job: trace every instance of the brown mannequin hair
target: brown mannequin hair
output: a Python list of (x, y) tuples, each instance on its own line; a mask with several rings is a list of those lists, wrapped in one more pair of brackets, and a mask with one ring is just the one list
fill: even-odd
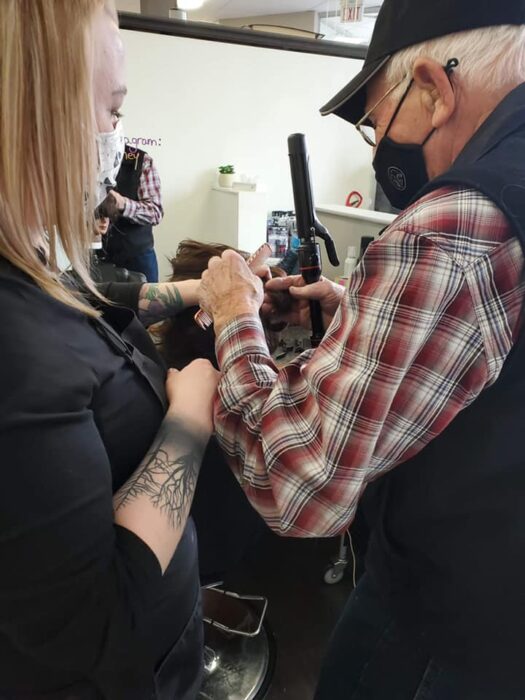
[[(198, 307), (190, 307), (163, 324), (159, 329), (157, 333), (160, 339), (160, 351), (169, 366), (181, 369), (196, 358), (206, 358), (215, 366), (217, 366), (215, 354), (215, 338), (213, 326), (205, 330), (201, 329), (194, 321), (194, 316), (197, 311)], [(171, 259), (172, 273), (170, 281), (181, 281), (191, 279), (199, 279), (208, 265), (210, 258), (220, 255), (226, 250), (235, 248), (219, 243), (207, 243), (186, 239), (179, 244), (175, 257)], [(278, 333), (265, 328), (266, 339), (271, 352), (276, 348), (279, 338)], [(284, 272), (278, 267), (271, 269), (273, 276), (283, 276)], [(237, 251), (247, 259), (249, 255), (242, 251)]]

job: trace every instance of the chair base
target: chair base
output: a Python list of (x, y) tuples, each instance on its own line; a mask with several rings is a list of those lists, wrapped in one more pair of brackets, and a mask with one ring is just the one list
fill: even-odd
[[(259, 634), (254, 637), (245, 637), (228, 634), (212, 626), (205, 626), (205, 644), (214, 655), (197, 700), (263, 700), (268, 690), (272, 679), (275, 662), (275, 642), (266, 620)], [(261, 613), (244, 601), (235, 601), (238, 613), (242, 608), (243, 626), (249, 629), (254, 627)]]

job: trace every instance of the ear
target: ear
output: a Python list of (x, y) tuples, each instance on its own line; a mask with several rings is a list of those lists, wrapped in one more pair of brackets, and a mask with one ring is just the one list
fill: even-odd
[(449, 77), (441, 64), (429, 58), (418, 58), (414, 64), (413, 73), (414, 83), (422, 90), (424, 106), (432, 113), (432, 127), (437, 128), (443, 127), (450, 120), (456, 109), (456, 98)]

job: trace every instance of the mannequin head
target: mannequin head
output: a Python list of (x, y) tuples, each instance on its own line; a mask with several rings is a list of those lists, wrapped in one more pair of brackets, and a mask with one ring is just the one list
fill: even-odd
[[(213, 325), (206, 330), (201, 329), (193, 319), (198, 307), (192, 307), (187, 309), (161, 326), (159, 333), (161, 341), (161, 351), (169, 366), (180, 369), (196, 358), (205, 358), (217, 366), (215, 354), (215, 338)], [(221, 244), (209, 244), (191, 240), (185, 240), (180, 243), (175, 256), (171, 261), (173, 273), (170, 281), (180, 281), (190, 279), (198, 279), (205, 270), (211, 257), (218, 256), (231, 247)], [(272, 352), (277, 345), (279, 337), (277, 333), (265, 328), (267, 343)], [(278, 268), (272, 268), (272, 276), (282, 276), (285, 274)], [(237, 251), (247, 259), (249, 255), (241, 251)]]

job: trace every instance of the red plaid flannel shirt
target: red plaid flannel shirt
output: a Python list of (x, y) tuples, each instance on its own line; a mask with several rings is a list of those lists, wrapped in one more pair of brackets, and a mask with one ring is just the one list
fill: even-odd
[(159, 175), (151, 157), (147, 153), (144, 155), (142, 171), (139, 182), (138, 195), (138, 200), (136, 201), (125, 197), (125, 205), (121, 215), (137, 223), (158, 225), (163, 216), (163, 211), (161, 195), (161, 184)]
[(350, 286), (319, 348), (307, 351), (279, 371), (268, 352), (260, 319), (243, 315), (227, 325), (215, 342), (222, 376), (215, 405), (216, 434), (250, 500), (274, 530), (290, 536), (333, 536), (350, 524), (359, 498), (368, 483), (416, 454), (497, 378), (516, 337), (524, 290), (521, 281), (523, 253), (502, 212), (477, 191), (445, 188), (425, 196), (394, 221), (379, 239), (370, 245), (362, 262), (352, 274)]

